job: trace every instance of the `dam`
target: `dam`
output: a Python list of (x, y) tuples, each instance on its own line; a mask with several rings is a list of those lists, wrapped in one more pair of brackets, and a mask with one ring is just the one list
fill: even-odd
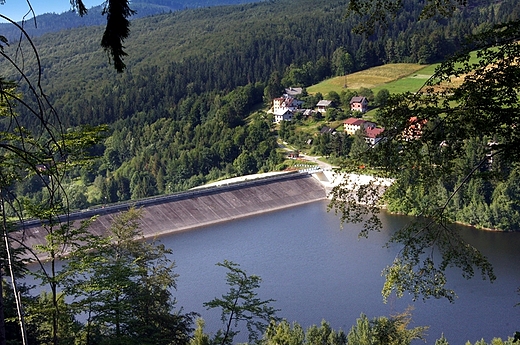
[[(114, 218), (120, 213), (134, 207), (142, 209), (142, 214), (140, 227), (144, 237), (149, 238), (230, 220), (308, 203), (326, 198), (326, 189), (312, 174), (293, 172), (249, 180), (243, 179), (239, 182), (201, 188), (179, 193), (141, 200), (130, 203), (111, 205), (95, 209), (72, 213), (66, 216), (70, 222), (76, 225), (83, 220), (96, 216), (96, 220), (89, 226), (89, 232), (98, 236), (105, 236)], [(30, 221), (23, 224), (20, 231), (10, 234), (17, 239), (23, 241), (24, 245), (34, 249), (35, 245), (44, 243), (47, 230), (37, 221)]]

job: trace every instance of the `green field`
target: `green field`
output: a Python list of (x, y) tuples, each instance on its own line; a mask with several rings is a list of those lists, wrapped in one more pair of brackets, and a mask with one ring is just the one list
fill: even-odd
[(438, 64), (430, 65), (408, 64), (389, 64), (372, 68), (344, 76), (331, 78), (310, 87), (306, 89), (311, 95), (319, 92), (325, 95), (331, 91), (335, 91), (339, 93), (345, 89), (345, 83), (348, 90), (358, 90), (363, 87), (371, 89), (376, 93), (382, 89), (386, 89), (393, 93), (414, 92), (419, 90), (433, 74)]
[[(347, 75), (328, 79), (307, 88), (308, 93), (312, 94), (319, 93), (325, 95), (332, 90), (338, 93), (347, 89), (353, 91), (359, 90), (362, 87), (370, 89), (376, 93), (382, 89), (387, 89), (392, 93), (415, 92), (425, 85), (428, 80), (434, 73), (439, 64), (426, 65), (403, 63), (396, 63), (379, 66)], [(471, 52), (469, 63), (476, 63), (478, 59), (476, 52)]]
[(416, 71), (411, 74), (401, 78), (396, 79), (386, 83), (377, 85), (371, 88), (375, 93), (382, 89), (386, 89), (393, 93), (401, 93), (409, 91), (414, 92), (418, 91), (428, 80), (432, 76), (437, 65), (430, 65), (422, 68)]
[(416, 64), (409, 64), (402, 63), (398, 64), (389, 64), (372, 68), (344, 76), (328, 79), (320, 83), (307, 88), (307, 91), (312, 94), (319, 92), (325, 94), (331, 91), (335, 91), (339, 93), (346, 88), (350, 90), (357, 90), (363, 87), (371, 89), (376, 92), (380, 89), (385, 88), (392, 92), (401, 92), (420, 88), (424, 83), (433, 73), (435, 67)]

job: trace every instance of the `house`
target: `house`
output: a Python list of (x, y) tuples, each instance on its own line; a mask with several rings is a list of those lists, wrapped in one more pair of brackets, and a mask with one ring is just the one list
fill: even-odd
[(287, 154), (287, 158), (292, 159), (298, 159), (299, 157), (299, 151), (291, 151)]
[(307, 119), (314, 116), (315, 112), (314, 110), (310, 109), (305, 109), (302, 114), (303, 118), (306, 119)]
[(373, 145), (377, 144), (382, 138), (381, 135), (384, 131), (384, 128), (372, 127), (367, 127), (365, 130), (365, 140), (368, 144)]
[(350, 110), (353, 111), (358, 111), (363, 113), (368, 111), (368, 100), (366, 97), (362, 96), (354, 96), (350, 101)]
[(300, 100), (294, 99), (293, 98), (292, 106), (295, 107), (297, 108), (295, 109), (300, 109), (303, 105), (305, 102)]
[(325, 113), (330, 106), (331, 108), (332, 102), (333, 101), (325, 100), (321, 100), (317, 103), (316, 107), (318, 112)]
[(384, 132), (384, 128), (378, 128), (376, 123), (356, 118), (350, 118), (344, 121), (344, 131), (349, 135), (353, 135), (359, 130), (363, 129), (364, 133), (365, 141), (369, 144), (374, 145), (381, 140), (380, 134)]
[(285, 109), (290, 110), (294, 112), (298, 107), (298, 104), (294, 98), (290, 97), (281, 97), (273, 99), (273, 103), (272, 112), (275, 113), (281, 109)]
[(359, 130), (363, 128), (366, 132), (367, 128), (376, 128), (377, 124), (373, 122), (367, 121), (362, 119), (354, 118), (350, 118), (344, 121), (344, 131), (349, 135), (353, 135)]
[(320, 129), (320, 133), (321, 135), (326, 134), (330, 134), (334, 135), (336, 131), (336, 129), (331, 127), (325, 126), (324, 126)]
[(303, 102), (295, 99), (291, 97), (281, 97), (273, 99), (273, 104), (272, 108), (267, 113), (273, 113), (275, 117), (273, 121), (277, 123), (281, 121), (291, 121), (293, 117), (295, 112), (300, 108)]
[(279, 109), (275, 112), (274, 113), (274, 122), (277, 123), (281, 122), (282, 121), (292, 121), (294, 114), (292, 111), (286, 108), (282, 108), (284, 109)]
[(408, 121), (408, 123), (406, 127), (403, 132), (403, 137), (405, 141), (409, 141), (418, 139), (422, 136), (423, 132), (423, 130), (428, 121), (425, 119), (418, 119), (417, 117), (413, 116)]

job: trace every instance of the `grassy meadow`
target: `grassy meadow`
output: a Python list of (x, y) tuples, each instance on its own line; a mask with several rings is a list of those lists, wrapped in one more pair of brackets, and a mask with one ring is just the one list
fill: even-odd
[(395, 93), (419, 89), (433, 73), (436, 65), (428, 65), (428, 66), (417, 64), (399, 63), (397, 64), (390, 64), (379, 66), (347, 75), (348, 76), (341, 76), (328, 79), (320, 83), (309, 87), (307, 91), (312, 94), (319, 92), (323, 94), (333, 91), (340, 93), (346, 88), (350, 90), (357, 90), (363, 87), (371, 89), (375, 92), (384, 88), (388, 89), (391, 93)]
[[(370, 89), (376, 94), (380, 89), (387, 89), (391, 93), (415, 92), (422, 88), (428, 80), (434, 73), (439, 64), (426, 65), (406, 63), (395, 63), (375, 67), (347, 75), (328, 79), (307, 88), (308, 93), (312, 94), (319, 93), (325, 95), (331, 91), (335, 91), (339, 94), (346, 89), (353, 91), (359, 90), (362, 87)], [(471, 52), (469, 63), (478, 63), (478, 58), (476, 52)], [(456, 83), (462, 81), (455, 78), (451, 81)]]
[(437, 65), (431, 65), (427, 66), (421, 65), (423, 67), (419, 69), (406, 76), (398, 78), (386, 83), (377, 85), (371, 88), (375, 93), (382, 89), (387, 89), (391, 93), (415, 92), (422, 88), (430, 78), (432, 76)]

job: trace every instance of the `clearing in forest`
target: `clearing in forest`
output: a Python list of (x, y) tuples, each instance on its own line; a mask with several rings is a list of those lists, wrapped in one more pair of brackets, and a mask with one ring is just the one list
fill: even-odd
[(400, 63), (396, 64), (389, 64), (375, 67), (347, 75), (331, 78), (310, 87), (306, 90), (312, 94), (319, 92), (325, 95), (331, 91), (335, 91), (339, 93), (345, 89), (354, 90), (358, 90), (363, 87), (371, 89), (375, 92), (384, 88), (388, 89), (391, 93), (395, 93), (407, 91), (417, 91), (428, 79), (432, 75), (436, 65), (425, 65), (405, 63)]

